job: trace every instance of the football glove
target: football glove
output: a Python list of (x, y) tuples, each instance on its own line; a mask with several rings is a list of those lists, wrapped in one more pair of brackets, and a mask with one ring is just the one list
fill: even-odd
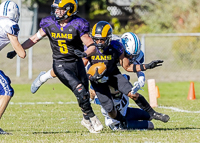
[(137, 93), (137, 91), (141, 89), (140, 86), (139, 82), (135, 82), (131, 92), (133, 94)]
[(102, 78), (103, 76), (103, 74), (99, 74), (98, 72), (98, 68), (96, 68), (96, 71), (94, 75), (89, 77), (90, 80), (96, 83), (98, 83), (98, 80)]
[(97, 81), (100, 83), (104, 83), (108, 81), (108, 77), (104, 76), (102, 78)]
[(17, 53), (14, 51), (9, 52), (7, 54), (7, 58), (12, 59), (16, 56)]
[(144, 64), (146, 69), (150, 69), (154, 68), (158, 66), (162, 66), (161, 62), (162, 64), (163, 62), (163, 60), (156, 60), (154, 61), (153, 61), (148, 64)]
[(81, 50), (76, 49), (75, 51), (74, 49), (74, 54), (79, 57), (81, 58), (86, 57), (87, 57), (87, 54), (84, 52), (79, 51)]

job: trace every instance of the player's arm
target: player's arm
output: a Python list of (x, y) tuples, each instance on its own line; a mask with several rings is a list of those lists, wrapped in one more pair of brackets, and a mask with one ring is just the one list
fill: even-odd
[(82, 42), (87, 46), (87, 50), (86, 50), (83, 52), (82, 52), (79, 50), (75, 50), (75, 54), (79, 57), (83, 57), (81, 58), (85, 57), (89, 57), (95, 53), (96, 51), (96, 47), (94, 43), (94, 42), (90, 36), (89, 38), (89, 36), (87, 33), (81, 36), (81, 38)]
[(95, 53), (96, 51), (96, 47), (93, 40), (92, 39), (89, 35), (90, 34), (85, 34), (81, 36), (81, 39), (86, 46), (88, 47), (86, 51), (84, 51), (87, 55), (87, 57), (89, 57)]
[[(140, 65), (136, 64), (138, 65), (130, 64), (130, 63), (129, 59), (124, 56), (124, 54), (123, 52), (119, 58), (121, 67), (122, 66), (127, 72), (138, 72), (141, 71)], [(135, 67), (135, 71), (133, 69), (134, 65)]]
[(124, 52), (119, 58), (121, 66), (127, 71), (129, 72), (133, 72), (146, 71), (148, 69), (152, 69), (158, 66), (162, 66), (163, 60), (156, 60), (149, 62), (151, 63), (145, 64), (139, 64), (141, 65), (137, 64), (130, 64), (129, 59), (124, 56)]
[(26, 53), (24, 49), (22, 47), (18, 40), (18, 37), (14, 35), (7, 33), (9, 34), (7, 34), (12, 46), (13, 47), (15, 51), (18, 55), (20, 58), (25, 58), (26, 57)]
[(36, 34), (35, 34), (24, 42), (22, 45), (22, 46), (24, 49), (28, 49), (38, 42), (39, 41), (44, 37), (46, 36), (46, 34), (41, 27)]
[[(8, 52), (7, 54), (7, 58), (10, 58), (11, 59), (15, 57), (16, 55), (16, 52), (21, 58), (21, 56), (19, 54), (20, 54), (22, 53), (20, 51), (21, 51), (23, 50), (25, 53), (24, 49), (27, 49), (31, 47), (45, 36), (46, 36), (46, 33), (41, 29), (43, 28), (40, 28), (37, 33), (27, 40), (21, 45), (20, 45), (22, 49), (15, 52), (15, 51)], [(10, 34), (8, 34), (10, 40), (12, 45), (18, 45), (19, 43), (17, 38), (17, 42), (15, 37), (13, 38), (14, 37)], [(21, 53), (18, 54), (18, 53), (19, 51)], [(15, 48), (14, 49), (16, 50)]]

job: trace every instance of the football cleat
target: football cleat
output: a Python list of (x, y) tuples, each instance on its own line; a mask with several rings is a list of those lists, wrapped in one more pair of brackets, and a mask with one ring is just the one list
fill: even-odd
[(99, 119), (95, 116), (91, 118), (90, 119), (95, 131), (97, 131), (97, 132), (102, 130), (103, 128), (103, 126), (99, 120)]
[(170, 117), (167, 115), (161, 113), (155, 112), (154, 112), (152, 116), (149, 118), (152, 119), (159, 120), (165, 123), (169, 121)]
[(148, 121), (148, 130), (153, 130), (154, 128), (154, 124), (150, 121)]
[(3, 135), (9, 135), (10, 134), (11, 136), (11, 133), (8, 133), (3, 130), (0, 128), (0, 134)]
[(34, 94), (40, 87), (44, 82), (41, 82), (40, 79), (41, 76), (47, 72), (43, 71), (41, 72), (40, 73), (36, 79), (34, 81), (31, 86), (31, 92)]
[(87, 128), (90, 132), (91, 133), (101, 133), (96, 131), (95, 131), (92, 124), (90, 120), (88, 120), (88, 121), (83, 118), (81, 122), (81, 126), (82, 125)]

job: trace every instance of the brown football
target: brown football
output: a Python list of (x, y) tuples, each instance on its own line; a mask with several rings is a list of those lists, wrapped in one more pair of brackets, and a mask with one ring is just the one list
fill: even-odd
[(96, 72), (96, 68), (98, 68), (98, 72), (99, 74), (103, 74), (104, 73), (106, 69), (106, 65), (104, 63), (100, 62), (99, 63), (93, 64), (89, 69), (87, 73), (93, 76), (94, 76), (95, 72)]

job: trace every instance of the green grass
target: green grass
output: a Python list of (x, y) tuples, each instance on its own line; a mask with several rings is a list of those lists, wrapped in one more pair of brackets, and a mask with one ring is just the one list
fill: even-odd
[[(159, 88), (161, 97), (158, 100), (158, 105), (161, 107), (155, 108), (156, 111), (168, 114), (171, 118), (168, 123), (162, 123), (162, 122), (153, 120), (155, 130), (149, 131), (145, 130), (119, 131), (114, 132), (104, 125), (104, 130), (99, 134), (92, 134), (80, 124), (82, 117), (81, 111), (76, 103), (76, 98), (68, 89), (61, 84), (44, 84), (36, 94), (31, 94), (30, 89), (30, 85), (24, 84), (19, 84), (21, 85), (14, 84), (15, 94), (10, 103), (0, 122), (0, 127), (6, 131), (11, 133), (14, 135), (0, 135), (0, 143), (67, 143), (65, 142), (79, 143), (98, 142), (113, 143), (124, 142), (122, 143), (139, 142), (145, 143), (162, 142), (199, 142), (200, 134), (200, 113), (192, 113), (180, 112), (169, 109), (165, 109), (161, 106), (170, 107), (175, 107), (184, 110), (195, 111), (199, 111), (200, 101), (200, 91), (198, 91), (200, 83), (195, 82), (196, 96), (196, 100), (187, 100), (187, 98), (190, 82), (177, 82), (175, 83), (157, 83)], [(103, 124), (104, 124), (104, 118), (100, 111), (100, 106), (92, 104), (93, 109)], [(147, 84), (140, 93), (144, 95), (148, 101), (148, 98)], [(137, 107), (132, 100), (131, 102), (132, 107)], [(23, 103), (36, 103), (34, 104), (21, 104)], [(43, 104), (48, 102), (52, 104)], [(70, 102), (72, 104), (66, 104)]]

